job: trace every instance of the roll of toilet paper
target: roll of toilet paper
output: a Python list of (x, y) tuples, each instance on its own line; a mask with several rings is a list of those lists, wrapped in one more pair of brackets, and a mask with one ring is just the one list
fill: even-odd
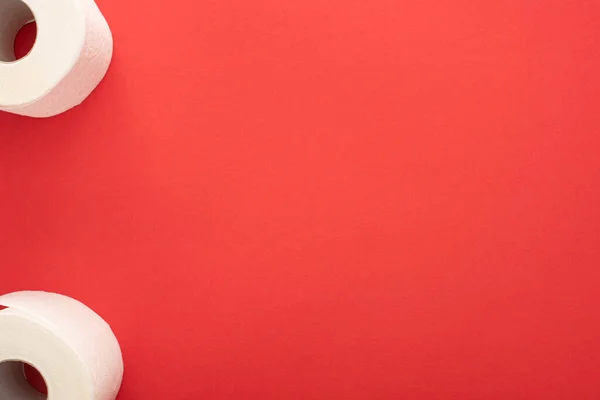
[[(111, 61), (113, 45), (111, 32), (106, 21), (93, 0), (1, 0), (0, 5), (0, 110), (32, 117), (50, 117), (66, 111), (80, 104), (96, 87), (105, 75)], [(14, 40), (21, 27), (32, 21), (37, 23), (37, 36), (31, 52), (17, 61), (14, 52)]]
[[(61, 295), (43, 292), (17, 292), (0, 297), (0, 305), (7, 307), (0, 311), (0, 400), (114, 400), (120, 387), (123, 373), (123, 362), (120, 348), (116, 338), (107, 323), (99, 316), (80, 302)], [(25, 377), (23, 370), (24, 363), (31, 365), (40, 372), (46, 384), (48, 396), (42, 395), (30, 386)]]

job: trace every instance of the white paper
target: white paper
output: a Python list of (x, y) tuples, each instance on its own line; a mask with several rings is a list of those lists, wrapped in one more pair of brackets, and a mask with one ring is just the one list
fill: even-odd
[[(66, 111), (80, 104), (96, 88), (107, 72), (112, 56), (113, 44), (112, 37), (108, 24), (93, 0), (1, 0), (0, 5), (0, 110), (32, 117), (50, 117)], [(14, 40), (20, 28), (34, 19), (37, 25), (37, 36), (33, 47), (28, 55), (15, 62), (14, 47)]]
[[(8, 307), (0, 311), (0, 400), (114, 400), (121, 385), (123, 373), (123, 359), (118, 341), (107, 323), (93, 311), (78, 301), (61, 295), (43, 292), (17, 292), (0, 297), (0, 305)], [(12, 361), (19, 361), (29, 364), (38, 370), (44, 378), (48, 391), (48, 396), (42, 395), (30, 386), (24, 376), (22, 365)]]

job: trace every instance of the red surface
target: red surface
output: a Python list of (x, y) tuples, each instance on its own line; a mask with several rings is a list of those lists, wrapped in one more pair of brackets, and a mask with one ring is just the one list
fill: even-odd
[(373, 399), (600, 399), (600, 5), (597, 1), (345, 0), (244, 0), (183, 2), (97, 0), (113, 30), (116, 45), (113, 64), (104, 82), (82, 107), (54, 119), (36, 120), (0, 113), (0, 292), (39, 288), (68, 294), (90, 305), (111, 323), (123, 346), (127, 373), (119, 400), (154, 399)]
[(29, 384), (36, 389), (39, 393), (47, 394), (47, 389), (45, 381), (43, 377), (37, 369), (32, 366), (28, 364), (24, 364), (24, 373)]

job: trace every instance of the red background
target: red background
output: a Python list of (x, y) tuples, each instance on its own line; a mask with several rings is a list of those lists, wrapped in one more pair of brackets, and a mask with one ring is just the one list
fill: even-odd
[(108, 320), (122, 344), (127, 371), (119, 400), (144, 399), (578, 399), (600, 399), (600, 5), (597, 1), (347, 0), (239, 0), (182, 2), (97, 0), (116, 38), (114, 60), (105, 81), (81, 107), (46, 121), (0, 113), (0, 293), (32, 288), (61, 292), (85, 302)]

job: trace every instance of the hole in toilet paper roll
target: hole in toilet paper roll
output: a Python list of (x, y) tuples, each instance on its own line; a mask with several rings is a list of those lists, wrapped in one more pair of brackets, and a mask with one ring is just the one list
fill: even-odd
[(6, 361), (0, 363), (0, 399), (29, 400), (40, 400), (47, 399), (47, 386), (41, 374), (35, 367), (21, 361)]
[[(29, 7), (21, 0), (1, 0), (2, 5), (0, 15), (0, 63), (8, 63), (16, 61), (26, 56), (34, 46), (36, 34), (35, 26), (28, 26), (35, 21), (35, 16)], [(23, 27), (27, 27), (23, 31), (23, 36), (19, 34)], [(15, 43), (18, 35), (19, 43)], [(14, 52), (17, 48), (19, 55)]]
[(19, 31), (16, 36), (14, 43), (14, 50), (16, 61), (24, 57), (29, 54), (35, 42), (37, 33), (37, 26), (35, 22), (31, 22), (23, 26)]
[(40, 393), (47, 395), (47, 387), (44, 379), (40, 372), (34, 367), (28, 364), (24, 363), (23, 365), (24, 369), (25, 378), (34, 389)]

